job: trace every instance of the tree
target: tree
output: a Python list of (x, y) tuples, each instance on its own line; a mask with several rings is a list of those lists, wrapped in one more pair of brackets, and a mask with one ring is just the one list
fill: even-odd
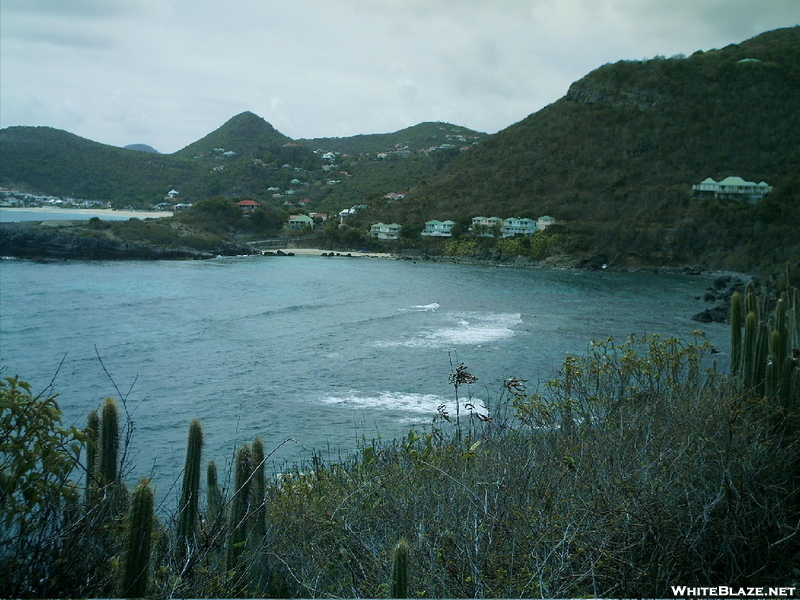
[(13, 376), (0, 380), (0, 597), (47, 597), (49, 588), (58, 578), (53, 568), (54, 555), (69, 565), (68, 555), (75, 546), (67, 543), (65, 533), (79, 498), (78, 489), (70, 477), (77, 466), (82, 447), (87, 443), (87, 436), (76, 427), (66, 429), (61, 426), (62, 414), (56, 401), (56, 395), (32, 394), (29, 384)]
[[(76, 490), (71, 484), (70, 477), (78, 462), (86, 435), (76, 427), (65, 429), (61, 427), (62, 413), (56, 401), (56, 395), (33, 395), (29, 384), (14, 377), (0, 379), (0, 483), (0, 515), (6, 533), (29, 526), (37, 526), (36, 518), (42, 510), (75, 498)], [(0, 545), (6, 540), (0, 537)]]

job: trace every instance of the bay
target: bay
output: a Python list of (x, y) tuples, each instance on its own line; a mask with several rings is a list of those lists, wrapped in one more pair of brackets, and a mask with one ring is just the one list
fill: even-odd
[(123, 399), (134, 428), (127, 464), (129, 482), (150, 475), (160, 496), (168, 495), (180, 476), (189, 421), (200, 418), (206, 436), (204, 460), (215, 459), (225, 472), (235, 446), (262, 436), (274, 471), (310, 457), (315, 450), (332, 459), (352, 451), (360, 438), (395, 438), (432, 421), (440, 404), (455, 412), (448, 374), (461, 361), (480, 380), (469, 389), (477, 410), (487, 411), (502, 392), (502, 382), (511, 376), (527, 379), (531, 391), (555, 376), (567, 353), (585, 353), (590, 340), (653, 333), (689, 338), (701, 327), (726, 357), (728, 328), (718, 324), (700, 325), (689, 318), (705, 306), (698, 298), (709, 285), (709, 277), (479, 266), (360, 258), (292, 257), (244, 257), (182, 262), (34, 262), (4, 259), (0, 265), (0, 365), (4, 376), (19, 375), (40, 392), (52, 382), (68, 424), (84, 425), (87, 413), (109, 396)]

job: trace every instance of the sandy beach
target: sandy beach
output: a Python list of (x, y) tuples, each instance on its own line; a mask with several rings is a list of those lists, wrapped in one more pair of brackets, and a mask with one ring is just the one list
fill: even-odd
[(2, 210), (10, 214), (16, 211), (39, 215), (42, 220), (47, 220), (48, 216), (56, 216), (60, 218), (67, 216), (74, 216), (81, 219), (87, 219), (92, 217), (120, 219), (135, 218), (143, 219), (148, 218), (161, 218), (173, 216), (173, 212), (163, 211), (143, 211), (127, 210), (105, 209), (89, 209), (85, 208), (73, 209), (46, 206), (44, 207), (3, 207)]
[[(395, 255), (389, 253), (348, 251), (332, 251), (313, 248), (281, 248), (280, 251), (286, 253), (292, 253), (296, 256), (320, 256), (324, 254), (330, 254), (331, 252), (343, 256), (350, 254), (351, 257), (384, 258), (395, 258)], [(267, 251), (278, 251), (271, 249)]]

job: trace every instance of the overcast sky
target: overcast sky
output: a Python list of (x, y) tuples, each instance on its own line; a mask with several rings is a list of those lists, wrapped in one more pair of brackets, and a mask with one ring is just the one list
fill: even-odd
[(204, 136), (241, 111), (252, 111), (292, 138), (344, 136), (395, 131), (424, 121), (445, 121), (493, 134), (562, 97), (571, 83), (604, 63), (724, 47), (772, 29), (800, 24), (800, 0), (139, 0), (1, 0), (0, 5), (0, 125), (53, 126), (108, 145), (147, 144), (169, 154)]

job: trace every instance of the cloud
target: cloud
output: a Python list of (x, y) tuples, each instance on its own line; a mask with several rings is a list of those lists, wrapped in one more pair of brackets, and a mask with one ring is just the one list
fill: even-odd
[(134, 141), (148, 143), (162, 151), (173, 152), (213, 130), (238, 112), (250, 109), (293, 138), (394, 131), (424, 121), (444, 120), (493, 133), (562, 97), (571, 83), (605, 62), (721, 47), (779, 26), (791, 26), (800, 20), (798, 0), (672, 0), (495, 0), (295, 0), (291, 2), (179, 0), (1, 0), (0, 11), (0, 125), (52, 125), (104, 143), (123, 145)]

